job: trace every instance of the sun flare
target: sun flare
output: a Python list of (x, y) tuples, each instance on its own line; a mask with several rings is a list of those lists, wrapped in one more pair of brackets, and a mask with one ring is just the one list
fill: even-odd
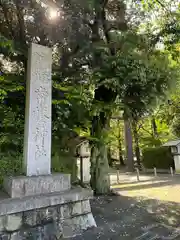
[(49, 9), (48, 13), (48, 17), (52, 20), (56, 19), (57, 18), (59, 14), (57, 10), (55, 9)]

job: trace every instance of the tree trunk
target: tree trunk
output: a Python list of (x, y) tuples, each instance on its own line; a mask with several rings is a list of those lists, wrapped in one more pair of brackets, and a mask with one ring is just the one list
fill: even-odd
[(122, 144), (121, 140), (122, 142), (121, 136), (120, 121), (118, 118), (118, 132), (119, 130), (118, 135), (118, 146), (119, 158), (120, 164), (121, 166), (125, 166), (124, 159), (123, 161), (122, 148)]
[(99, 116), (94, 116), (92, 124), (92, 131), (91, 133), (94, 139), (95, 137), (96, 139), (97, 140), (92, 143), (91, 154), (91, 186), (94, 191), (95, 194), (109, 194), (110, 192), (110, 188), (109, 169), (108, 156), (107, 151), (107, 147), (104, 140), (106, 132), (107, 123), (109, 119), (105, 118), (105, 113), (101, 112)]
[(127, 161), (127, 165), (128, 171), (132, 172), (134, 171), (134, 167), (133, 150), (132, 138), (131, 125), (129, 119), (124, 118), (124, 122), (125, 136), (126, 149)]
[(109, 166), (112, 167), (113, 165), (113, 160), (111, 156), (111, 150), (109, 146), (107, 149), (107, 154)]
[(156, 121), (154, 116), (152, 116), (151, 120), (152, 132), (154, 137), (156, 138), (158, 135), (157, 128)]
[(109, 166), (107, 156), (107, 148), (104, 143), (101, 143), (97, 144), (92, 147), (91, 158), (91, 186), (94, 191), (94, 192), (96, 195), (107, 194), (110, 192), (110, 187), (109, 170)]
[(137, 128), (137, 124), (134, 120), (133, 122), (133, 133), (134, 137), (135, 149), (135, 153), (137, 161), (137, 164), (140, 169), (141, 166), (141, 160), (140, 153), (139, 142), (139, 138)]
[(122, 154), (122, 146), (121, 139), (118, 139), (118, 145), (119, 157), (119, 161), (121, 166), (125, 166), (125, 165)]

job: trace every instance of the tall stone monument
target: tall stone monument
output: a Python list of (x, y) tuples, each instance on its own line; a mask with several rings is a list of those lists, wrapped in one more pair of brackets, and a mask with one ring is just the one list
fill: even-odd
[(6, 223), (0, 228), (0, 238), (5, 235), (13, 239), (29, 239), (28, 236), (35, 236), (30, 239), (61, 239), (61, 237), (68, 238), (73, 236), (90, 227), (96, 226), (91, 210), (89, 202), (93, 195), (92, 191), (79, 188), (77, 189), (71, 189), (70, 174), (51, 174), (51, 103), (52, 99), (51, 88), (51, 76), (52, 54), (49, 48), (32, 43), (29, 51), (26, 102), (25, 125), (24, 148), (24, 164), (25, 176), (7, 178), (4, 182), (4, 188), (10, 197), (6, 200), (0, 201), (0, 222)]
[(45, 175), (50, 174), (51, 170), (51, 105), (52, 93), (51, 76), (52, 58), (52, 54), (51, 49), (37, 44), (32, 44), (29, 52), (28, 73), (27, 79), (26, 98), (25, 128), (24, 147), (24, 169), (27, 176), (32, 176)]

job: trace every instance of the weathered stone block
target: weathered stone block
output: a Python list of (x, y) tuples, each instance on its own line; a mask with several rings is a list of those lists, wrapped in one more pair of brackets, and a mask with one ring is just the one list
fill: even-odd
[(55, 174), (53, 175), (42, 176), (24, 177), (25, 176), (19, 177), (10, 177), (5, 179), (4, 183), (4, 187), (8, 194), (13, 198), (18, 198), (26, 196), (34, 196), (34, 195), (50, 193), (56, 192), (60, 192), (71, 189), (70, 178), (70, 174)]
[(59, 219), (63, 219), (70, 218), (71, 217), (72, 207), (72, 203), (68, 203), (70, 204), (65, 204), (59, 207)]
[(59, 215), (59, 219), (65, 219), (69, 218), (73, 216), (80, 215), (91, 212), (91, 208), (90, 205), (89, 200), (85, 200), (87, 201), (81, 201), (73, 203), (65, 204), (61, 206), (60, 207)]
[(12, 232), (20, 229), (22, 225), (22, 214), (20, 213), (16, 213), (18, 214), (14, 214), (5, 216), (4, 222), (4, 226), (7, 231)]
[(81, 226), (79, 227), (83, 230), (87, 230), (88, 228), (97, 227), (96, 223), (92, 214), (93, 213), (91, 213), (81, 216), (80, 220), (81, 220), (80, 222), (76, 221), (79, 219), (75, 220), (77, 226)]
[(1, 233), (4, 229), (4, 218), (6, 217), (3, 216), (1, 217), (0, 218), (0, 231)]
[(31, 211), (27, 211), (23, 213), (23, 221), (24, 225), (28, 225), (28, 226), (32, 227), (37, 225), (37, 210), (33, 210)]
[[(11, 238), (8, 240), (42, 240), (46, 239), (44, 237), (44, 226), (35, 226), (37, 227), (28, 228), (24, 228), (23, 230), (23, 228), (19, 231), (14, 232), (11, 234)], [(51, 239), (50, 237), (49, 240)]]
[(58, 213), (58, 209), (55, 205), (55, 207), (51, 207), (39, 209), (24, 212), (23, 215), (24, 224), (32, 227), (37, 225), (46, 223), (52, 221), (57, 221), (59, 218)]
[(80, 231), (85, 230), (89, 228), (96, 227), (96, 224), (93, 217), (91, 213), (88, 214), (75, 217), (71, 220), (73, 220), (73, 224), (76, 231), (78, 228), (78, 232), (80, 230), (82, 230)]
[(89, 213), (89, 214), (78, 216), (70, 219), (66, 219), (62, 220), (63, 237), (66, 238), (74, 237), (75, 236), (81, 233), (82, 233), (83, 230), (87, 230), (89, 228), (96, 227), (96, 224), (92, 214), (93, 213)]
[(38, 209), (37, 212), (37, 222), (35, 223), (39, 224), (43, 224), (51, 221), (51, 222), (56, 220), (56, 218), (57, 214), (55, 209), (57, 208), (55, 207), (50, 207), (48, 208)]
[(63, 236), (63, 232), (62, 225), (60, 222), (55, 223), (57, 224), (56, 227), (57, 225), (57, 230), (55, 234), (56, 238), (56, 240), (60, 240)]
[(9, 237), (8, 240), (23, 240), (23, 237), (20, 232), (16, 232), (12, 233)]
[[(66, 220), (62, 220), (62, 227), (63, 237), (66, 238), (71, 238), (75, 236), (76, 234), (77, 236), (77, 232), (75, 233), (74, 225), (73, 224), (73, 220), (71, 219), (64, 219)], [(79, 235), (79, 232), (78, 233)]]
[(32, 240), (36, 239), (34, 240), (42, 240), (43, 238), (43, 233), (42, 235), (43, 231), (43, 227), (39, 227), (41, 226), (37, 227), (31, 228), (27, 230), (25, 230), (27, 231), (22, 234), (23, 236), (23, 240), (25, 239), (29, 240), (33, 239)]
[(46, 194), (35, 196), (30, 196), (22, 198), (15, 199), (11, 198), (4, 200), (0, 201), (0, 216), (10, 214), (27, 211), (30, 210), (42, 208), (51, 207), (63, 204), (86, 200), (91, 199), (93, 196), (93, 192), (88, 190), (77, 188), (79, 189), (73, 189), (66, 192), (60, 193), (54, 193)]
[(92, 196), (92, 192), (82, 189), (78, 188), (67, 192), (34, 196), (30, 196), (22, 198), (16, 199), (11, 198), (4, 200), (0, 200), (0, 218), (2, 221), (1, 225), (3, 230), (0, 236), (0, 240), (4, 235), (4, 239), (13, 240), (35, 240), (33, 239), (40, 240), (53, 240), (61, 239), (63, 234), (64, 238), (74, 237), (74, 236), (91, 227), (95, 227), (96, 225), (93, 217), (91, 213), (89, 213), (90, 209), (89, 200)]
[(91, 211), (91, 209), (89, 200), (85, 200), (87, 201), (81, 201), (74, 204), (73, 203), (72, 212), (72, 216), (79, 215), (87, 213), (90, 213)]
[(39, 226), (38, 226), (31, 228), (25, 228), (23, 231), (23, 229), (20, 231), (12, 233), (10, 238), (7, 240), (57, 240), (61, 239), (62, 235), (62, 229), (61, 224), (54, 222)]
[(76, 202), (78, 203), (73, 204), (72, 211), (72, 215), (80, 215), (82, 212), (82, 203), (80, 202)]
[(88, 200), (83, 201), (81, 202), (83, 211), (82, 213), (90, 213), (91, 211), (90, 201)]
[(46, 240), (50, 240), (50, 239), (54, 240), (61, 239), (62, 235), (62, 227), (60, 223), (58, 225), (55, 221), (54, 223), (50, 223), (44, 226), (43, 229), (42, 237), (44, 237), (41, 239)]

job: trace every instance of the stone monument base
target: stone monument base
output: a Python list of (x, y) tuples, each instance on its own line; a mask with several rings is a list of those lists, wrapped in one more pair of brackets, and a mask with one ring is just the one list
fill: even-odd
[(17, 177), (11, 177), (5, 178), (4, 183), (4, 188), (11, 198), (16, 198), (20, 197), (29, 196), (54, 192), (60, 192), (71, 189), (71, 183), (70, 174), (52, 174), (54, 175), (35, 176), (29, 177), (25, 176)]
[[(0, 239), (19, 240), (27, 239), (50, 240), (54, 240), (73, 237), (85, 230), (92, 227), (96, 227), (96, 224), (92, 214), (89, 200), (93, 197), (93, 192), (91, 191), (80, 188), (63, 190), (47, 193), (46, 191), (49, 187), (49, 183), (52, 183), (53, 175), (50, 181), (43, 185), (43, 194), (39, 189), (36, 195), (36, 184), (30, 196), (30, 191), (25, 191), (25, 196), (4, 199), (0, 200)], [(31, 180), (25, 177), (23, 178), (11, 179), (5, 182), (10, 190), (9, 191), (11, 194), (14, 190), (10, 187), (15, 186), (11, 183), (15, 181), (18, 186), (23, 186), (22, 182), (26, 182), (27, 186), (31, 188), (28, 184)], [(70, 180), (69, 175), (59, 175), (62, 183), (62, 178)], [(51, 176), (41, 176), (41, 183)], [(57, 174), (55, 177), (57, 186), (61, 186), (57, 182)], [(68, 189), (70, 184), (65, 183), (65, 184)], [(23, 192), (18, 190), (18, 193)], [(57, 190), (56, 186), (54, 189)]]

